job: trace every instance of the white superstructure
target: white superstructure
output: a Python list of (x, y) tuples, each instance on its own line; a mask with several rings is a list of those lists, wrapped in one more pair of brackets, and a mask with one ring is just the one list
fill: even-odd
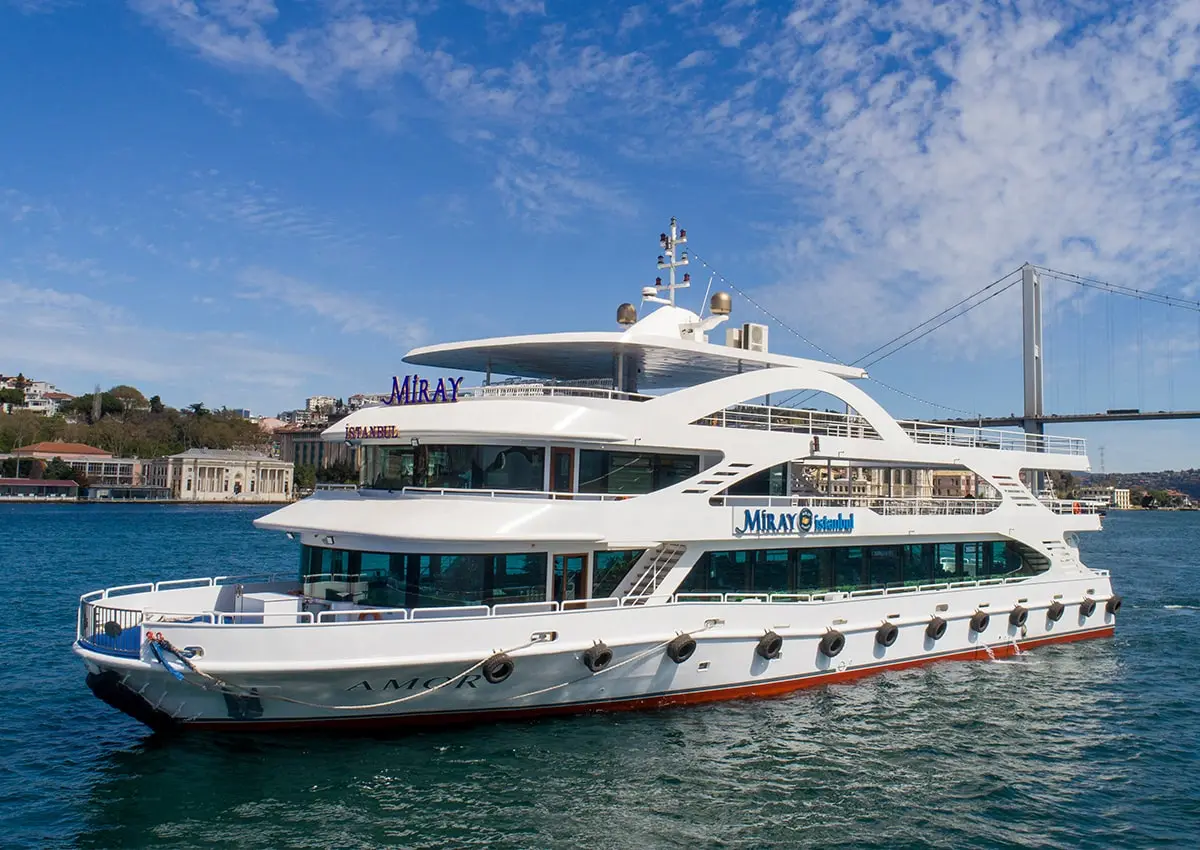
[[(359, 410), (326, 430), (325, 439), (363, 447), (367, 459), (360, 488), (320, 491), (255, 523), (298, 540), (300, 565), (296, 575), (183, 580), (96, 591), (81, 598), (77, 645), (95, 694), (150, 725), (234, 729), (441, 723), (582, 710), (631, 708), (769, 694), (933, 660), (996, 657), (1031, 645), (1111, 635), (1120, 605), (1106, 573), (1080, 563), (1074, 532), (1100, 529), (1098, 505), (1035, 498), (1043, 470), (1088, 470), (1083, 440), (895, 420), (851, 381), (866, 376), (862, 369), (770, 353), (759, 325), (724, 335), (731, 299), (718, 292), (706, 318), (675, 303), (686, 235), (673, 224), (660, 240), (669, 280), (643, 291), (644, 319), (627, 303), (618, 310), (619, 331), (515, 336), (415, 349), (404, 359), (415, 367), (480, 372), (485, 384), (470, 389), (456, 373), (399, 375), (384, 405)], [(933, 475), (960, 475), (952, 499), (933, 496)], [(797, 397), (813, 408), (780, 406)]]

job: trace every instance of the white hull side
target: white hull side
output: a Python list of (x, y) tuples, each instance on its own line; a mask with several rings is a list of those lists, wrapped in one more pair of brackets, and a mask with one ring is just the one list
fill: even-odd
[[(269, 627), (155, 624), (152, 628), (176, 646), (203, 646), (197, 667), (241, 689), (256, 689), (259, 701), (231, 698), (200, 686), (202, 678), (188, 672), (185, 683), (174, 679), (144, 648), (141, 660), (112, 657), (76, 646), (92, 674), (110, 670), (151, 709), (152, 725), (262, 730), (315, 723), (331, 725), (390, 725), (442, 723), (583, 710), (632, 708), (782, 693), (806, 686), (939, 659), (968, 659), (1011, 654), (1018, 646), (1111, 635), (1116, 618), (1104, 609), (1112, 590), (1107, 576), (1085, 573), (1077, 577), (1040, 578), (1008, 584), (809, 603), (684, 603), (488, 618)], [(492, 685), (482, 677), (478, 664), (497, 651), (508, 651), (516, 667), (508, 680)], [(609, 668), (593, 675), (581, 662), (583, 650), (603, 640), (616, 656)], [(667, 657), (664, 645), (681, 632), (692, 634), (698, 645), (693, 657), (678, 665)], [(755, 653), (759, 639), (770, 629), (785, 639), (781, 656), (769, 661)], [(833, 659), (819, 652), (820, 639), (831, 626), (845, 634), (845, 649)], [(899, 626), (897, 642), (886, 648), (876, 642), (876, 629), (886, 620)], [(925, 636), (926, 625), (935, 614), (949, 621), (945, 635), (936, 642)], [(969, 619), (979, 609), (990, 612), (991, 622), (981, 635), (970, 630)], [(1030, 611), (1023, 629), (1010, 625), (1007, 615), (1017, 603)], [(1049, 621), (1046, 608), (1057, 597), (1067, 608), (1059, 622)], [(1084, 619), (1078, 605), (1085, 596), (1096, 599), (1095, 613)], [(555, 640), (530, 644), (533, 634), (553, 631)]]

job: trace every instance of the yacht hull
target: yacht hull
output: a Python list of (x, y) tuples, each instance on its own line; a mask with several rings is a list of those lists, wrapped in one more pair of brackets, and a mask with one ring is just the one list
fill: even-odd
[[(424, 622), (379, 622), (279, 628), (163, 624), (152, 628), (172, 646), (203, 646), (193, 672), (167, 654), (165, 664), (144, 644), (140, 658), (118, 658), (75, 645), (89, 669), (89, 684), (98, 697), (156, 730), (175, 729), (250, 732), (311, 728), (356, 729), (445, 726), (598, 711), (622, 711), (781, 695), (797, 690), (940, 661), (977, 661), (1003, 658), (1038, 646), (1112, 636), (1116, 618), (1103, 604), (1111, 593), (1107, 578), (1089, 577), (822, 603), (682, 603), (522, 616)], [(514, 664), (510, 675), (495, 683), (484, 676), (483, 661), (503, 650)], [(600, 640), (612, 649), (612, 661), (597, 673), (587, 669), (583, 655)], [(668, 644), (683, 633), (695, 640), (695, 652), (678, 664), (667, 651)], [(268, 631), (293, 650), (285, 663), (266, 663), (273, 649)], [(822, 639), (835, 629), (844, 636), (844, 648), (831, 658), (822, 649)], [(778, 657), (764, 658), (760, 644), (769, 632), (783, 639)], [(927, 631), (934, 615), (947, 620), (945, 633), (935, 641)], [(887, 623), (896, 625), (895, 641), (885, 647), (880, 630)], [(989, 623), (979, 632), (971, 624), (980, 611), (990, 611)], [(1049, 617), (1048, 608), (1059, 599), (1066, 607), (1059, 620)], [(1027, 611), (1024, 623), (1016, 626), (1009, 615), (1018, 605)], [(1087, 616), (1080, 605), (1088, 597), (1097, 601)], [(641, 636), (618, 643), (617, 635)], [(253, 660), (259, 646), (265, 661)]]

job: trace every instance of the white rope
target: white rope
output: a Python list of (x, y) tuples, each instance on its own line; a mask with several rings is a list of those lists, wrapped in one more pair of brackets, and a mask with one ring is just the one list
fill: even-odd
[(584, 681), (589, 680), (612, 670), (637, 661), (666, 647), (678, 637), (685, 634), (690, 637), (712, 628), (709, 624), (691, 633), (681, 633), (663, 642), (656, 644), (645, 650), (623, 661), (582, 677), (534, 691), (509, 697), (512, 700), (521, 699), (542, 694)]
[[(441, 684), (434, 687), (388, 701), (363, 705), (332, 705), (310, 702), (280, 695), (265, 693), (252, 693), (248, 689), (228, 683), (209, 674), (190, 664), (184, 664), (188, 669), (217, 684), (220, 691), (225, 692), (234, 691), (235, 695), (253, 698), (270, 699), (315, 708), (336, 711), (351, 711), (383, 708), (407, 702), (436, 692), (480, 668), (489, 660), (499, 654), (513, 653), (541, 642), (532, 641), (501, 653), (496, 653), (481, 660)], [(185, 678), (184, 681), (207, 690), (213, 689), (198, 682), (191, 682)], [(172, 647), (171, 651), (178, 656), (178, 652)]]

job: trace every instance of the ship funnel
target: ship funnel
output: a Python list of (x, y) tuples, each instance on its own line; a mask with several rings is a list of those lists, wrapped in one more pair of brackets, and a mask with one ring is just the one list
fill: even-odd
[(723, 315), (727, 316), (731, 313), (732, 302), (730, 294), (726, 292), (717, 292), (710, 298), (710, 310), (713, 315)]
[(617, 323), (627, 327), (635, 324), (638, 320), (636, 308), (630, 303), (622, 303), (617, 310)]

